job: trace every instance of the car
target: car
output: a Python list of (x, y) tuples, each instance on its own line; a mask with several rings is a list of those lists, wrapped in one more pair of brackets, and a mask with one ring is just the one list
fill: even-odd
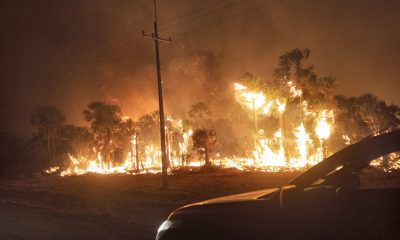
[(400, 187), (389, 187), (369, 188), (360, 186), (360, 173), (369, 166), (371, 161), (380, 157), (400, 151), (400, 129), (389, 132), (372, 136), (339, 151), (323, 160), (281, 187), (222, 197), (192, 204), (179, 208), (172, 212), (159, 228), (156, 236), (156, 240), (213, 239), (318, 239), (400, 239)]

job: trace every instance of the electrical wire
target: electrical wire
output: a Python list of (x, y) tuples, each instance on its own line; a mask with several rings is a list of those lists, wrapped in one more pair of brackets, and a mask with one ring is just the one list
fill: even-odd
[(282, 2), (285, 0), (276, 0), (276, 1), (265, 4), (260, 5), (255, 8), (250, 9), (228, 17), (219, 19), (218, 21), (213, 21), (209, 23), (198, 26), (181, 33), (174, 36), (174, 39), (176, 39), (187, 34), (199, 29), (207, 27), (212, 25), (216, 25), (220, 23), (228, 21), (238, 17), (241, 16), (257, 11)]
[(160, 22), (160, 26), (168, 24), (168, 23), (177, 21), (182, 19), (183, 18), (187, 17), (195, 13), (200, 12), (207, 9), (208, 8), (218, 5), (223, 2), (226, 2), (226, 0), (221, 0), (216, 2), (215, 2), (211, 4), (205, 6), (195, 10), (179, 16), (174, 18), (172, 18), (162, 22)]
[(239, 3), (246, 1), (248, 0), (237, 0), (227, 5), (214, 9), (204, 12), (198, 15), (195, 15), (185, 20), (171, 26), (165, 27), (160, 27), (161, 31), (166, 31), (166, 30), (175, 28), (183, 24), (187, 24), (187, 23), (198, 19), (202, 17), (204, 17), (210, 14), (218, 12), (232, 7)]

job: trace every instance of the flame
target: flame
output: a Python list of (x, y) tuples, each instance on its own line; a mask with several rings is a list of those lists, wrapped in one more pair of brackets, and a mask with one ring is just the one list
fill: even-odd
[[(375, 167), (383, 169), (385, 172), (389, 172), (396, 171), (400, 170), (400, 152), (394, 152), (396, 153), (391, 153), (385, 156), (380, 157), (374, 160), (370, 163), (371, 166), (375, 166)], [(384, 160), (388, 161), (387, 162), (387, 164), (384, 164)]]
[(331, 125), (327, 122), (327, 118), (329, 117), (332, 118), (333, 114), (333, 112), (331, 111), (323, 110), (321, 113), (317, 123), (317, 125), (315, 129), (317, 136), (322, 140), (326, 140), (330, 137), (331, 133)]
[(57, 166), (53, 166), (55, 167), (51, 167), (48, 169), (44, 171), (48, 174), (51, 174), (56, 172), (61, 168)]
[(263, 109), (263, 113), (264, 115), (268, 115), (270, 112), (273, 105), (273, 101), (269, 101)]
[(234, 87), (236, 91), (236, 97), (237, 101), (251, 109), (258, 109), (262, 107), (265, 103), (266, 99), (263, 93), (259, 92), (255, 92), (251, 90), (250, 90), (245, 86), (239, 83), (234, 83)]
[(295, 132), (297, 147), (299, 154), (299, 158), (291, 161), (292, 165), (300, 167), (303, 167), (307, 165), (308, 156), (307, 155), (307, 145), (309, 141), (310, 140), (303, 123), (301, 123), (300, 126), (297, 127)]
[(282, 102), (278, 99), (276, 99), (277, 109), (279, 113), (283, 113), (285, 111), (286, 107), (286, 103), (284, 102)]
[(182, 139), (183, 137), (183, 141), (181, 142), (179, 142), (179, 147), (180, 155), (184, 155), (188, 153), (190, 148), (190, 143), (191, 137), (193, 133), (193, 132), (190, 128), (187, 132), (183, 132)]
[(247, 87), (239, 83), (234, 83), (234, 87), (236, 91), (240, 91), (247, 90)]
[(288, 81), (287, 84), (289, 86), (289, 90), (292, 95), (292, 97), (298, 97), (302, 96), (302, 92), (303, 94), (302, 90), (296, 88), (296, 87), (293, 82), (294, 81)]

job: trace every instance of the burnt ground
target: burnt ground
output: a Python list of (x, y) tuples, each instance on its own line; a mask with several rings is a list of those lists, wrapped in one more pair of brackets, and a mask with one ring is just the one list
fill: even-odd
[(161, 178), (160, 174), (136, 175), (89, 175), (65, 177), (53, 176), (40, 176), (30, 179), (0, 180), (0, 239), (77, 239), (81, 240), (92, 239), (154, 239), (157, 228), (171, 211), (183, 205), (215, 197), (261, 189), (280, 186), (300, 173), (259, 173), (242, 172), (235, 170), (218, 170), (220, 171), (203, 173), (181, 172), (169, 177), (170, 190), (160, 190)]
[[(225, 195), (280, 186), (301, 173), (283, 173), (243, 172), (227, 169), (202, 172), (179, 171), (169, 177), (170, 189), (161, 191), (161, 174), (131, 175), (101, 175), (91, 174), (80, 176), (61, 177), (57, 176), (38, 176), (29, 179), (5, 180), (0, 180), (0, 240), (17, 239), (55, 239), (59, 240), (76, 239), (80, 240), (95, 239), (154, 239), (158, 227), (165, 219), (171, 211), (183, 205)], [(400, 173), (384, 174), (370, 170), (361, 174), (362, 185), (374, 187), (400, 187)]]

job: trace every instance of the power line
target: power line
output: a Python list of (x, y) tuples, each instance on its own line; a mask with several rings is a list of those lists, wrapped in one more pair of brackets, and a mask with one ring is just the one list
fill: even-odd
[(261, 5), (255, 8), (249, 9), (251, 10), (244, 11), (234, 15), (230, 16), (226, 18), (222, 18), (217, 21), (215, 21), (190, 29), (189, 30), (174, 36), (174, 39), (178, 38), (196, 30), (206, 27), (210, 26), (211, 25), (215, 25), (233, 19), (237, 17), (251, 13), (268, 7), (282, 2), (285, 0), (276, 0), (276, 1)]
[(182, 18), (189, 16), (192, 14), (199, 12), (208, 8), (211, 7), (218, 5), (221, 3), (227, 1), (225, 0), (221, 0), (216, 2), (215, 2), (211, 4), (207, 5), (203, 7), (190, 12), (179, 16), (174, 18), (169, 19), (165, 21), (158, 25), (161, 25), (159, 26), (166, 25), (168, 23), (176, 21), (181, 19)]
[[(212, 9), (203, 13), (199, 14), (200, 15), (195, 15), (190, 18), (187, 19), (183, 22), (180, 23), (185, 24), (194, 20), (196, 20), (202, 17), (204, 17), (210, 14), (218, 12), (232, 7), (239, 3), (246, 1), (248, 0), (238, 0), (229, 4), (216, 9)], [(173, 25), (162, 29), (164, 31), (175, 28), (179, 26), (179, 23)]]
[[(165, 21), (158, 24), (160, 26), (164, 25), (168, 25), (168, 23), (177, 21), (181, 19), (196, 13), (199, 12), (200, 12), (206, 9), (220, 4), (221, 3), (227, 1), (225, 0), (222, 0), (215, 2), (200, 8), (181, 15), (177, 17), (171, 18)], [(152, 28), (152, 26), (150, 27), (145, 28), (145, 30), (151, 30)]]

